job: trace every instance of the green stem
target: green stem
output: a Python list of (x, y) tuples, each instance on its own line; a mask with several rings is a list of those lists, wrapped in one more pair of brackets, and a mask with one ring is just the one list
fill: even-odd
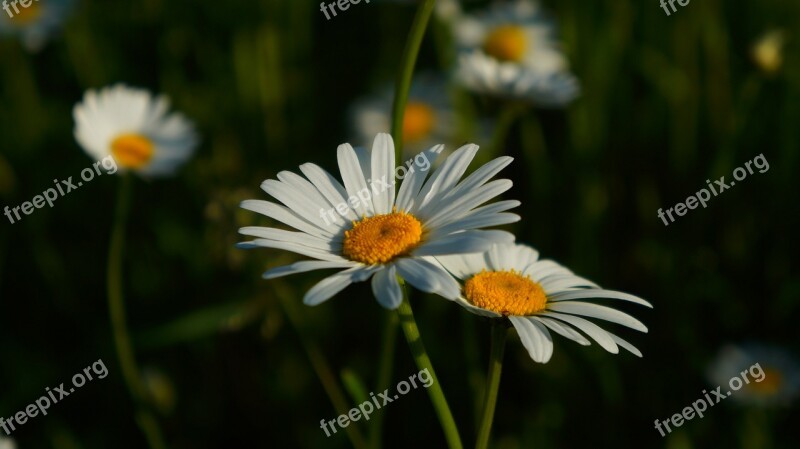
[(108, 260), (107, 286), (108, 290), (108, 303), (115, 347), (121, 367), (124, 380), (134, 401), (137, 408), (136, 419), (152, 449), (167, 449), (161, 433), (156, 419), (148, 409), (147, 401), (148, 395), (140, 376), (129, 332), (127, 328), (122, 278), (122, 270), (126, 225), (130, 204), (132, 179), (130, 175), (123, 175), (119, 189), (111, 235)]
[[(319, 379), (335, 410), (340, 415), (346, 415), (350, 408), (345, 395), (339, 384), (335, 375), (320, 349), (313, 340), (304, 333), (302, 326), (302, 315), (297, 309), (297, 305), (293, 301), (289, 290), (279, 281), (273, 281), (273, 285), (288, 319), (290, 323), (297, 333), (314, 371)], [(359, 427), (354, 421), (344, 428), (353, 446), (357, 449), (367, 449), (368, 445)]]
[(402, 132), (404, 120), (404, 115), (409, 93), (414, 69), (424, 35), (435, 5), (435, 0), (424, 0), (418, 8), (413, 21), (402, 57), (402, 65), (398, 76), (393, 105), (391, 133), (393, 137), (396, 150), (397, 165), (402, 164), (402, 155), (403, 137)]
[(427, 370), (433, 381), (427, 391), (443, 430), (448, 444), (451, 449), (463, 447), (456, 424), (449, 407), (419, 332), (408, 297), (406, 289), (403, 285), (403, 300), (397, 311), (400, 323), (417, 366), (421, 371)]
[[(382, 338), (382, 345), (381, 358), (378, 372), (377, 391), (383, 391), (390, 386), (396, 345), (398, 319), (397, 314), (391, 312), (387, 312), (386, 321)], [(374, 421), (369, 431), (369, 441), (371, 449), (378, 449), (382, 446), (381, 441), (385, 413), (378, 413), (373, 419)]]
[(502, 368), (502, 361), (504, 353), (507, 333), (507, 328), (504, 322), (500, 320), (493, 320), (491, 339), (491, 346), (490, 359), (486, 386), (483, 415), (479, 429), (476, 444), (476, 449), (486, 449), (488, 446), (495, 410)]

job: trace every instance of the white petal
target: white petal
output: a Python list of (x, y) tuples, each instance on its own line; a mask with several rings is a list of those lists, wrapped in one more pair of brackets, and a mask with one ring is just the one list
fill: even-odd
[(331, 207), (332, 205), (327, 199), (323, 197), (315, 186), (301, 176), (290, 171), (282, 171), (277, 174), (278, 180), (290, 186), (308, 202), (316, 209), (322, 208), (327, 209)]
[(362, 267), (355, 267), (327, 277), (311, 288), (305, 295), (303, 301), (306, 305), (315, 306), (329, 299), (341, 291), (353, 282), (361, 273), (366, 269)]
[(552, 337), (543, 325), (539, 322), (530, 320), (527, 317), (515, 316), (508, 317), (516, 329), (524, 346), (528, 351), (531, 357), (535, 362), (542, 363), (547, 363), (552, 356), (553, 348)]
[(456, 299), (460, 294), (460, 287), (456, 280), (440, 267), (420, 258), (401, 258), (395, 264), (400, 275), (407, 281), (416, 288), (423, 291), (437, 294), (451, 300)]
[(430, 234), (430, 238), (435, 238), (441, 235), (446, 235), (459, 230), (471, 230), (513, 223), (518, 221), (522, 218), (518, 215), (509, 213), (496, 213), (491, 215), (482, 215), (475, 217), (464, 218), (437, 229)]
[(397, 273), (395, 265), (380, 271), (375, 274), (372, 279), (372, 290), (378, 302), (384, 307), (391, 310), (396, 309), (402, 301), (402, 291), (397, 279)]
[(358, 201), (354, 201), (358, 206), (354, 208), (356, 213), (359, 217), (374, 215), (370, 189), (366, 186), (366, 181), (358, 157), (354, 149), (348, 144), (343, 144), (338, 147), (337, 156), (341, 174), (349, 197), (357, 197)]
[[(373, 202), (376, 214), (388, 214), (394, 204), (395, 194), (394, 182), (395, 150), (392, 138), (389, 134), (381, 133), (376, 136), (373, 144), (371, 165)], [(375, 181), (380, 181), (391, 186), (387, 189), (383, 184)]]
[[(403, 176), (401, 185), (398, 192), (396, 204), (399, 210), (406, 211), (416, 210), (417, 206), (416, 200), (420, 190), (428, 175), (428, 171), (421, 171), (416, 164), (410, 167), (406, 167), (406, 174)], [(420, 154), (424, 156), (432, 165), (444, 149), (444, 145), (438, 145)]]
[(308, 222), (290, 209), (272, 202), (261, 200), (245, 200), (240, 205), (243, 209), (250, 210), (261, 214), (304, 232), (317, 237), (331, 237), (334, 235), (333, 231), (338, 231), (339, 228), (323, 229), (315, 225)]
[(422, 214), (430, 207), (436, 208), (438, 201), (434, 201), (439, 193), (443, 196), (451, 189), (453, 188), (464, 173), (478, 150), (478, 146), (473, 144), (468, 144), (463, 146), (450, 155), (440, 167), (435, 171), (422, 188), (417, 198), (417, 211)]
[(359, 218), (353, 211), (347, 201), (348, 194), (345, 188), (329, 173), (317, 165), (311, 163), (307, 163), (300, 166), (300, 169), (310, 181), (319, 191), (334, 207), (343, 204), (347, 207), (345, 215), (348, 220), (353, 221)]
[(484, 253), (473, 253), (469, 254), (458, 254), (442, 256), (436, 256), (436, 260), (448, 271), (454, 276), (460, 279), (464, 280), (485, 269), (487, 264)]
[(325, 209), (316, 206), (293, 187), (277, 180), (269, 179), (261, 183), (261, 188), (267, 193), (301, 216), (307, 222), (317, 225), (320, 229), (324, 229), (321, 216)]
[(572, 301), (565, 301), (567, 302), (550, 303), (546, 306), (548, 310), (582, 316), (600, 319), (622, 325), (645, 333), (649, 330), (643, 323), (629, 315), (615, 309), (591, 303)]
[(607, 332), (618, 345), (623, 348), (627, 350), (633, 354), (639, 357), (643, 357), (641, 352), (634, 346), (611, 332)]
[(580, 287), (589, 287), (597, 289), (601, 288), (593, 282), (579, 276), (560, 274), (554, 274), (537, 281), (548, 295), (554, 295), (565, 289), (572, 289)]
[(602, 347), (609, 352), (614, 354), (618, 353), (618, 348), (616, 344), (609, 334), (600, 327), (589, 321), (576, 316), (552, 312), (549, 311), (541, 314), (547, 317), (555, 318), (559, 320), (567, 322), (585, 333), (594, 340)]
[(359, 264), (352, 262), (341, 262), (319, 261), (300, 261), (289, 265), (273, 268), (263, 273), (262, 278), (267, 279), (272, 279), (288, 275), (321, 269), (340, 268), (350, 268)]
[(531, 316), (530, 318), (538, 321), (557, 333), (582, 345), (586, 346), (592, 344), (585, 337), (568, 325), (564, 323), (555, 320), (537, 316)]
[(565, 267), (551, 260), (540, 260), (527, 267), (523, 273), (524, 275), (529, 276), (535, 281), (539, 281), (547, 276), (554, 274), (572, 275), (573, 273)]
[(550, 301), (561, 301), (579, 299), (599, 299), (603, 298), (624, 300), (632, 302), (652, 308), (652, 306), (649, 302), (630, 294), (620, 292), (596, 289), (588, 289), (586, 290), (571, 291), (555, 294), (547, 298)]
[(507, 156), (503, 156), (486, 163), (466, 178), (453, 189), (445, 195), (445, 198), (452, 196), (457, 196), (466, 191), (470, 191), (484, 184), (512, 162), (514, 158)]

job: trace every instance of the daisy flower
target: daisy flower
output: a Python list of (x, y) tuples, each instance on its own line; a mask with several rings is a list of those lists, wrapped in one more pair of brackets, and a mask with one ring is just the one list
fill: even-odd
[(115, 160), (121, 171), (131, 170), (145, 176), (169, 176), (191, 156), (198, 142), (192, 123), (179, 113), (168, 113), (169, 101), (164, 96), (153, 97), (148, 91), (119, 84), (97, 91), (90, 90), (85, 93), (83, 101), (75, 106), (73, 112), (75, 123), (74, 135), (77, 141), (92, 158), (99, 161), (110, 155)]
[[(428, 256), (484, 251), (493, 244), (513, 241), (513, 235), (504, 231), (480, 229), (519, 221), (519, 216), (503, 212), (519, 205), (518, 201), (503, 201), (481, 206), (512, 187), (510, 180), (489, 180), (512, 161), (510, 157), (500, 157), (484, 165), (459, 182), (479, 148), (475, 145), (465, 145), (448, 157), (432, 175), (414, 167), (396, 166), (394, 145), (390, 134), (380, 134), (375, 138), (371, 153), (345, 144), (338, 146), (337, 158), (344, 185), (319, 166), (308, 162), (299, 167), (305, 178), (288, 170), (278, 173), (277, 178), (264, 181), (260, 187), (284, 205), (262, 200), (245, 200), (241, 206), (245, 209), (260, 213), (294, 228), (300, 232), (264, 227), (244, 227), (239, 232), (258, 239), (238, 244), (243, 248), (261, 247), (287, 250), (316, 259), (271, 269), (262, 276), (267, 279), (320, 269), (336, 269), (341, 270), (316, 284), (304, 295), (304, 304), (315, 305), (324, 302), (351, 284), (372, 278), (371, 286), (378, 302), (389, 310), (398, 307), (403, 298), (398, 275), (418, 289), (455, 300), (459, 294), (459, 285), (448, 273), (424, 257)], [(425, 151), (425, 157), (435, 160), (444, 147), (440, 145)], [(403, 181), (395, 195), (395, 177)]]
[(745, 371), (750, 382), (742, 382), (742, 387), (729, 396), (742, 404), (764, 406), (787, 405), (795, 399), (800, 391), (800, 365), (792, 355), (782, 348), (755, 343), (750, 343), (742, 345), (729, 345), (722, 348), (717, 356), (709, 365), (707, 375), (712, 384), (725, 387), (730, 385), (731, 378), (742, 378)]
[(465, 87), (476, 92), (503, 97), (528, 100), (544, 107), (564, 106), (578, 96), (580, 88), (577, 79), (569, 73), (567, 61), (554, 37), (555, 29), (553, 22), (546, 18), (536, 3), (524, 0), (518, 0), (513, 2), (497, 4), (486, 12), (476, 16), (464, 15), (457, 20), (454, 26), (455, 39), (461, 51), (455, 78)]
[[(404, 115), (403, 132), (403, 141), (404, 151), (412, 156), (441, 142), (454, 142), (457, 122), (456, 115), (450, 95), (449, 85), (442, 76), (427, 73), (416, 77), (412, 85)], [(393, 101), (393, 85), (386, 85), (378, 95), (355, 102), (351, 112), (351, 118), (357, 141), (368, 141), (381, 132), (391, 127), (391, 113)]]
[(532, 248), (521, 244), (506, 243), (497, 245), (484, 253), (460, 255), (436, 256), (435, 260), (462, 282), (462, 294), (455, 300), (472, 313), (491, 318), (508, 318), (517, 331), (525, 348), (535, 362), (548, 363), (553, 351), (553, 341), (550, 330), (582, 345), (589, 345), (590, 341), (579, 332), (583, 332), (607, 351), (615, 354), (620, 346), (641, 358), (641, 353), (634, 346), (583, 317), (594, 318), (622, 325), (646, 333), (647, 329), (640, 321), (615, 309), (581, 300), (616, 299), (651, 307), (650, 303), (633, 295), (602, 289), (593, 282), (574, 275), (571, 271), (551, 260), (539, 260), (538, 252)]
[(47, 40), (61, 25), (68, 15), (73, 6), (73, 0), (32, 0), (29, 6), (25, 7), (18, 2), (5, 1), (1, 3), (3, 9), (0, 13), (0, 34), (18, 35), (26, 49), (32, 52), (39, 51), (45, 44)]

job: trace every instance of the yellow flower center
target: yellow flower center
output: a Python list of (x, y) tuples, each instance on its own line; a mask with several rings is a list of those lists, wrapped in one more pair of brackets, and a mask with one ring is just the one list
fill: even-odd
[(123, 134), (116, 137), (111, 144), (111, 153), (115, 160), (122, 166), (127, 168), (136, 169), (143, 167), (151, 160), (154, 153), (154, 145), (152, 141), (146, 137), (136, 134)]
[(18, 6), (19, 12), (12, 17), (12, 21), (16, 22), (20, 25), (24, 26), (36, 21), (41, 15), (41, 6), (36, 3), (31, 3), (28, 7), (24, 7), (21, 5)]
[(520, 62), (522, 59), (527, 47), (527, 39), (524, 31), (522, 27), (514, 25), (502, 25), (497, 27), (489, 33), (484, 44), (484, 51), (489, 55), (499, 60), (504, 61)]
[(402, 212), (392, 212), (392, 213), (367, 217), (353, 223), (353, 228), (345, 232), (343, 247), (343, 255), (348, 259), (370, 265), (387, 263), (397, 257), (408, 253), (416, 247), (422, 239), (423, 228), (421, 224), (413, 215)]
[(464, 287), (464, 293), (468, 301), (478, 307), (504, 315), (522, 316), (531, 315), (544, 310), (547, 299), (545, 292), (540, 285), (529, 278), (514, 270), (506, 271), (488, 271), (484, 270), (467, 280)]
[(783, 383), (783, 376), (780, 371), (769, 368), (763, 368), (764, 376), (760, 382), (757, 382), (751, 379), (750, 383), (746, 385), (750, 388), (749, 389), (760, 395), (769, 396), (776, 394), (780, 389)]
[(407, 104), (404, 117), (403, 128), (403, 137), (406, 142), (417, 142), (429, 136), (433, 129), (435, 124), (435, 113), (432, 107), (424, 103), (411, 101)]

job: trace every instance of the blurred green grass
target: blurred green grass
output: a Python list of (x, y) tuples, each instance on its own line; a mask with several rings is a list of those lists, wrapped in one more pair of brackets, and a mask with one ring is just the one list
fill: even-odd
[[(544, 1), (559, 20), (565, 51), (583, 87), (583, 96), (565, 111), (529, 110), (511, 126), (504, 150), (517, 158), (506, 173), (516, 184), (507, 197), (523, 200), (522, 221), (512, 228), (522, 240), (604, 287), (632, 292), (653, 302), (655, 310), (635, 313), (651, 330), (632, 339), (646, 356), (641, 360), (557, 341), (554, 359), (546, 366), (534, 365), (517, 342), (509, 346), (493, 436), (499, 449), (559, 447), (742, 447), (748, 412), (729, 403), (661, 439), (652, 423), (678, 411), (705, 389), (704, 366), (723, 343), (757, 338), (800, 350), (793, 324), (799, 310), (797, 182), (800, 108), (800, 60), (796, 36), (791, 35), (782, 70), (774, 78), (760, 74), (747, 53), (754, 39), (772, 27), (800, 30), (800, 5), (792, 1), (695, 1), (666, 18), (656, 1)], [(177, 408), (162, 420), (171, 447), (349, 447), (342, 433), (327, 439), (317, 423), (336, 416), (284, 311), (274, 284), (259, 277), (263, 269), (293, 260), (281, 252), (234, 250), (238, 227), (258, 222), (256, 215), (237, 209), (241, 199), (267, 197), (257, 189), (262, 180), (310, 160), (333, 170), (336, 145), (350, 139), (346, 113), (351, 101), (394, 78), (413, 8), (375, 1), (326, 22), (314, 2), (291, 0), (242, 1), (81, 1), (62, 33), (37, 54), (27, 54), (13, 38), (0, 41), (0, 196), (3, 206), (19, 204), (91, 164), (72, 136), (71, 108), (86, 90), (121, 81), (170, 95), (174, 106), (194, 120), (204, 140), (194, 160), (173, 180), (135, 182), (133, 214), (129, 224), (126, 281), (130, 326), (138, 337), (140, 363), (162, 369), (176, 386)], [(101, 177), (16, 224), (0, 225), (0, 416), (11, 415), (94, 360), (105, 359), (111, 374), (15, 432), (20, 448), (143, 447), (112, 347), (105, 303), (105, 261), (117, 178)], [(487, 324), (438, 298), (419, 297), (415, 303), (421, 330), (466, 442), (473, 440), (476, 396), (488, 351)], [(371, 390), (376, 382), (383, 314), (366, 286), (358, 284), (316, 309), (300, 305), (300, 330), (317, 344), (334, 372), (356, 373)], [(386, 447), (445, 443), (425, 394), (416, 391), (384, 410)], [(669, 207), (762, 152), (770, 163), (769, 173), (754, 176), (665, 228), (655, 210)], [(775, 449), (793, 447), (792, 424), (799, 416), (796, 408), (772, 412), (767, 420)], [(417, 371), (404, 344), (397, 345), (395, 381)], [(285, 280), (295, 303), (319, 277), (316, 273)], [(420, 70), (442, 66), (430, 33), (423, 47)], [(471, 10), (486, 2), (467, 2)]]

